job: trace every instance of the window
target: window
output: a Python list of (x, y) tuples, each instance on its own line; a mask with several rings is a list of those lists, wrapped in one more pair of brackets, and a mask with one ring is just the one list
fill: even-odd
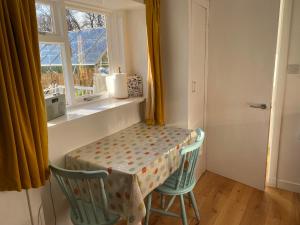
[(56, 94), (58, 93), (63, 94), (65, 93), (65, 87), (63, 71), (62, 62), (61, 45), (57, 44), (40, 43), (39, 47), (40, 49), (41, 73), (41, 81), (45, 96)]
[[(48, 2), (44, 0), (36, 3), (36, 11), (39, 35), (39, 41), (42, 75), (42, 84), (44, 91), (45, 97), (55, 94), (66, 94), (67, 104), (72, 104), (76, 102), (81, 101), (88, 95), (93, 95), (106, 96), (106, 77), (109, 73), (110, 69), (108, 45), (107, 40), (108, 32), (106, 24), (107, 15), (103, 13), (83, 10), (79, 8), (65, 6), (63, 2), (53, 1)], [(65, 9), (65, 14), (61, 13)]]
[(36, 3), (36, 10), (38, 27), (38, 31), (41, 33), (53, 33), (54, 29), (53, 24), (53, 19), (51, 6), (48, 4), (40, 3)]
[(66, 9), (66, 16), (68, 31), (68, 37), (71, 49), (72, 56), (71, 60), (72, 64), (72, 70), (74, 83), (75, 93), (76, 96), (81, 96), (87, 94), (96, 94), (105, 91), (105, 81), (103, 75), (108, 75), (109, 71), (109, 67), (107, 49), (107, 44), (106, 23), (105, 16), (101, 14), (81, 11), (73, 9)]

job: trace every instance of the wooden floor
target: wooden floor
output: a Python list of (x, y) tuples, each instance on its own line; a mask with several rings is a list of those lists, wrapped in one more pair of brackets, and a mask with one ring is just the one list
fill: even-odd
[[(207, 171), (202, 177), (195, 188), (194, 193), (200, 209), (201, 218), (200, 225), (300, 225), (300, 194), (290, 192), (271, 188), (267, 188), (265, 192), (261, 191), (212, 173)], [(173, 218), (162, 216), (154, 213), (150, 215), (150, 225), (180, 225), (181, 221)], [(192, 209), (186, 201), (186, 206), (190, 225), (197, 224)], [(176, 212), (180, 212), (179, 205), (179, 201), (176, 201), (172, 209)], [(156, 194), (153, 201), (156, 206), (160, 200)], [(126, 224), (121, 222), (120, 225)]]

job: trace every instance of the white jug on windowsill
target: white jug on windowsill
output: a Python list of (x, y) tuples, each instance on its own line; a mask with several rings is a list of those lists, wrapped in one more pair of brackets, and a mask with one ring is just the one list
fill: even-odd
[(106, 76), (106, 84), (108, 92), (111, 97), (125, 99), (123, 98), (128, 98), (128, 89), (127, 78), (127, 74), (125, 73), (114, 73), (114, 74)]

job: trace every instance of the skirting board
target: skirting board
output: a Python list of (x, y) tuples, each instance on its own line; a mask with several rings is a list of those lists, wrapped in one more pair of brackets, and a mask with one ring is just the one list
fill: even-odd
[(266, 186), (275, 187), (276, 187), (276, 178), (270, 177), (269, 178), (266, 183)]
[(300, 183), (296, 183), (285, 180), (280, 180), (279, 178), (278, 182), (277, 187), (278, 185), (278, 188), (294, 192), (299, 193), (300, 193)]

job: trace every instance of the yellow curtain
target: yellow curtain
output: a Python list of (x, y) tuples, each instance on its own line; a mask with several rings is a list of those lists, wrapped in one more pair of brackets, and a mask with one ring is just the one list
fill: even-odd
[(1, 0), (0, 3), (0, 191), (15, 190), (19, 191), (33, 187), (38, 187), (44, 184), (49, 175), (48, 168), (48, 152), (47, 125), (43, 93), (40, 80), (41, 80), (37, 25), (34, 0)]
[(147, 124), (151, 125), (155, 124), (162, 125), (165, 123), (164, 112), (164, 104), (163, 85), (163, 81), (161, 65), (160, 40), (160, 0), (145, 0), (146, 8), (146, 17), (148, 40), (148, 84), (147, 82), (148, 88), (146, 107), (146, 120)]

